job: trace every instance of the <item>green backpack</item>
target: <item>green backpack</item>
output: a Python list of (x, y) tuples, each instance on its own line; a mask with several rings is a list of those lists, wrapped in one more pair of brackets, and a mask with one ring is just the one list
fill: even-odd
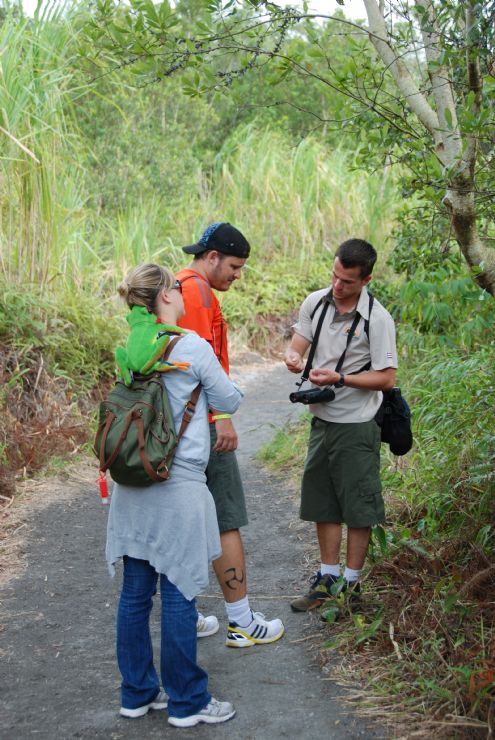
[[(94, 445), (94, 451), (99, 460), (100, 475), (104, 475), (108, 469), (114, 482), (137, 487), (146, 487), (157, 481), (167, 480), (170, 474), (170, 468), (179, 442), (194, 412), (201, 390), (201, 383), (195, 388), (185, 408), (180, 429), (176, 432), (167, 392), (162, 382), (161, 373), (157, 372), (147, 376), (134, 375), (131, 387), (119, 380), (106, 399), (100, 403), (99, 422)], [(168, 356), (172, 348), (181, 337), (177, 337), (168, 344), (164, 359)]]

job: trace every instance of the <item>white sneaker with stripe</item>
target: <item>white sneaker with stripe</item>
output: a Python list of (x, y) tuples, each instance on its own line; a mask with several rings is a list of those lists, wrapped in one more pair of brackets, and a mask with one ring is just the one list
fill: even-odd
[(219, 623), (217, 617), (213, 615), (205, 616), (198, 611), (197, 628), (197, 637), (200, 638), (210, 636), (218, 632), (219, 628)]
[(240, 627), (237, 623), (233, 622), (229, 623), (227, 634), (226, 645), (230, 647), (242, 648), (251, 646), (257, 644), (268, 644), (276, 641), (281, 638), (285, 630), (283, 623), (280, 619), (275, 619), (270, 621), (266, 620), (264, 615), (259, 612), (254, 612), (252, 622), (246, 627)]

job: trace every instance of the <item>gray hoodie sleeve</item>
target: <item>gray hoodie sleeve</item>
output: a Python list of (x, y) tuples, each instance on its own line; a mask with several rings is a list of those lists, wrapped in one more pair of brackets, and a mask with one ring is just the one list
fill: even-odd
[(181, 352), (181, 342), (171, 351), (170, 360), (176, 355), (178, 359), (191, 361), (191, 367), (188, 372), (192, 373), (202, 385), (210, 407), (223, 413), (233, 414), (240, 405), (243, 395), (239, 388), (225, 373), (208, 342), (194, 334), (190, 334), (186, 343), (183, 339), (183, 347), (191, 350), (191, 357), (184, 356), (189, 353)]

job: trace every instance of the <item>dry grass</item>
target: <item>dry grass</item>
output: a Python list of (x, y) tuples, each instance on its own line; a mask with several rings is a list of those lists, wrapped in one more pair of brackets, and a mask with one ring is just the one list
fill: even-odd
[[(443, 589), (446, 578), (454, 575), (449, 564), (461, 561), (461, 553), (452, 551), (452, 546), (447, 545), (433, 559), (404, 547), (393, 557), (372, 567), (367, 577), (367, 585), (358, 608), (341, 602), (339, 621), (324, 628), (327, 648), (322, 651), (322, 663), (336, 680), (356, 684), (357, 680), (367, 688), (352, 695), (359, 714), (378, 720), (389, 728), (394, 737), (483, 738), (492, 737), (494, 727), (493, 704), (495, 697), (495, 657), (494, 604), (495, 570), (480, 553), (474, 552), (464, 570), (458, 573), (459, 582), (464, 584), (459, 599), (449, 604)], [(336, 655), (344, 658), (339, 665), (334, 664)]]
[[(0, 406), (4, 422), (0, 434), (0, 496), (10, 499), (14, 495), (17, 481), (28, 478), (36, 471), (46, 468), (54, 458), (66, 459), (74, 457), (83, 450), (90, 437), (90, 425), (87, 417), (96, 406), (96, 400), (88, 393), (75, 397), (66, 379), (49, 375), (44, 365), (42, 352), (35, 351), (21, 357), (13, 349), (0, 353), (0, 383), (3, 387), (0, 397)], [(12, 377), (19, 377), (22, 366), (22, 379), (11, 384)]]

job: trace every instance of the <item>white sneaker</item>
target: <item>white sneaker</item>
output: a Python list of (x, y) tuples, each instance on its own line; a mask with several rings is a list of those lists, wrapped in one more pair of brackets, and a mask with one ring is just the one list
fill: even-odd
[(218, 620), (216, 616), (212, 615), (206, 617), (198, 611), (197, 628), (197, 637), (200, 638), (210, 636), (218, 632), (219, 628), (219, 624)]
[(229, 623), (226, 641), (226, 645), (230, 647), (247, 647), (257, 644), (268, 644), (276, 641), (281, 638), (285, 630), (283, 623), (280, 619), (275, 619), (271, 621), (267, 621), (262, 613), (258, 612), (254, 612), (252, 622), (246, 627), (240, 627), (237, 623), (233, 622)]
[(130, 709), (123, 707), (120, 708), (120, 715), (129, 718), (135, 718), (143, 716), (148, 713), (149, 710), (159, 710), (166, 709), (168, 705), (168, 697), (164, 690), (160, 690), (156, 697), (152, 701), (145, 705), (134, 709)]
[(221, 702), (212, 697), (210, 701), (206, 707), (196, 714), (184, 718), (172, 717), (168, 717), (168, 723), (176, 727), (191, 727), (201, 723), (211, 724), (224, 722), (232, 718), (236, 713), (232, 704), (228, 702)]

